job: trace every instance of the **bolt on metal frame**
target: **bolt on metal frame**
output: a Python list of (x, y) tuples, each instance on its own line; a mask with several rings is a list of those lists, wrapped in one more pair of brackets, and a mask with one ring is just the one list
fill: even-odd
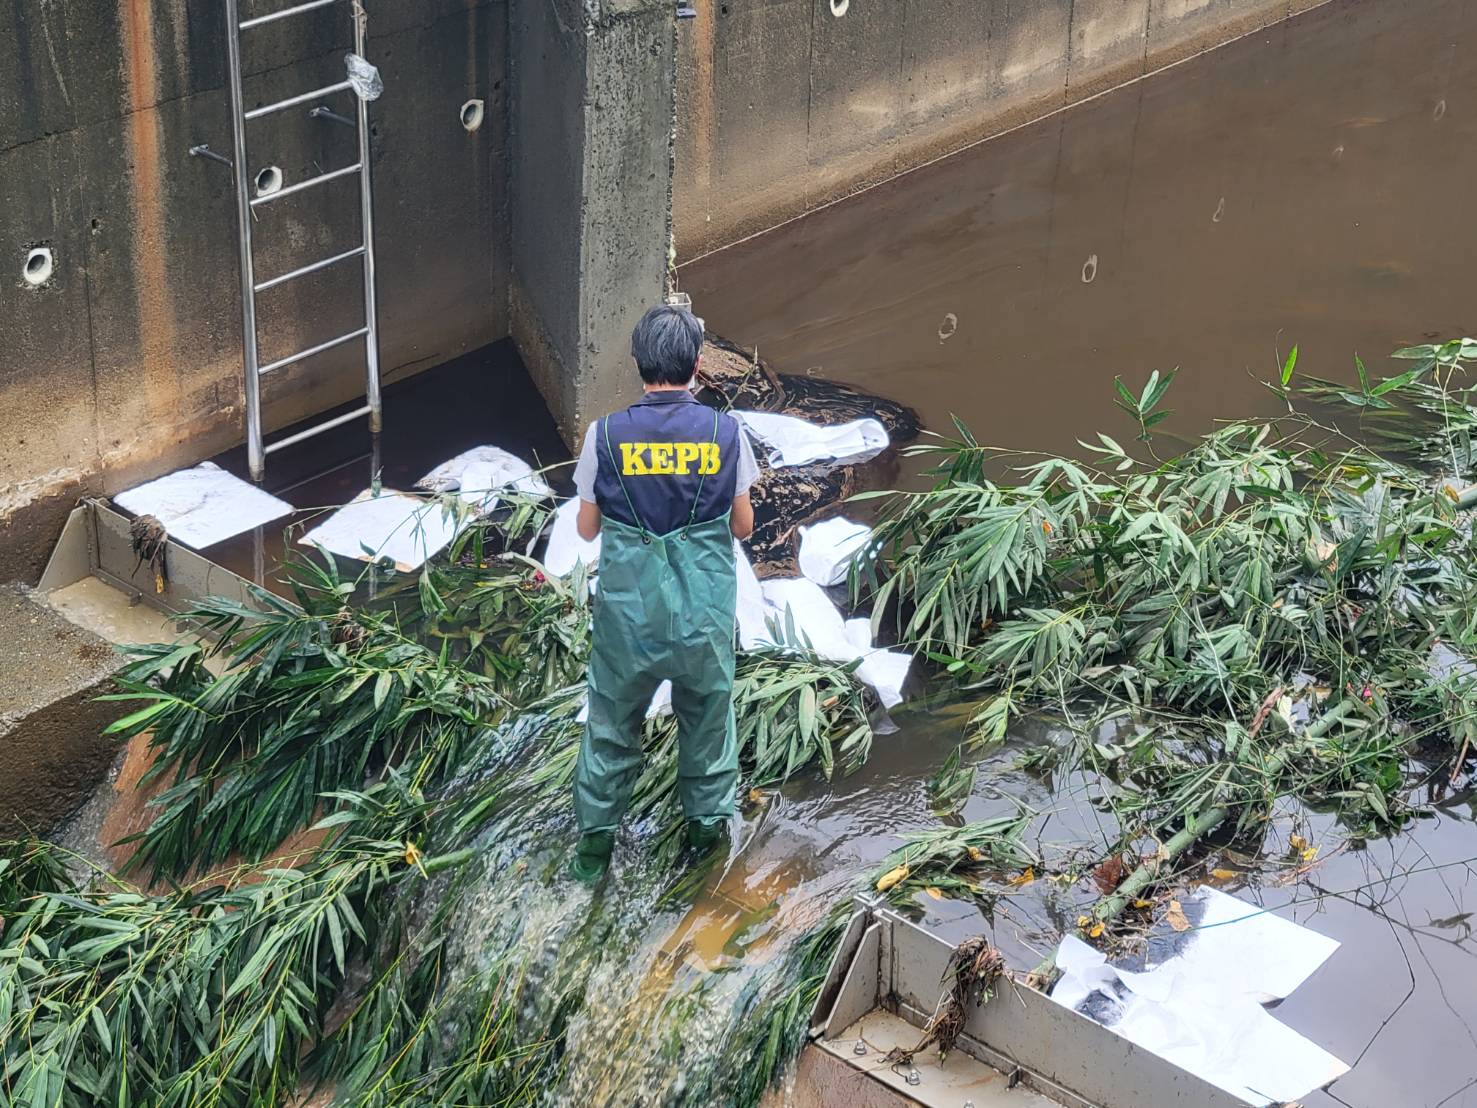
[[(276, 191), (253, 197), (248, 167), (246, 124), (253, 120), (353, 88), (348, 79), (247, 111), (244, 101), (241, 32), (336, 3), (342, 0), (309, 0), (278, 11), (241, 21), (238, 0), (224, 0), (227, 19), (227, 38), (238, 228), (248, 464), (253, 481), (262, 481), (266, 455), (367, 414), (370, 433), (377, 434), (382, 428), (369, 134), (366, 102), (355, 94), (355, 118), (339, 116), (320, 105), (307, 112), (312, 119), (324, 118), (356, 127), (359, 157), (355, 164), (325, 172)], [(362, 244), (262, 282), (256, 278), (252, 242), (252, 222), (256, 208), (351, 174), (359, 177)], [(365, 323), (360, 328), (261, 366), (259, 356), (256, 294), (355, 257), (362, 258)], [(366, 385), (365, 403), (351, 411), (269, 444), (263, 442), (260, 395), (260, 377), (359, 338), (365, 341)], [(359, 0), (351, 0), (355, 54), (365, 56), (366, 18)], [(203, 146), (190, 151), (224, 161)]]

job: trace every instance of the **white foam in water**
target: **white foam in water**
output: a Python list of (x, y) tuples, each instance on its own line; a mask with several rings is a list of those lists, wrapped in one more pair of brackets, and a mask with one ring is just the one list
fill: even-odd
[(382, 490), (377, 497), (372, 490), (366, 490), (298, 540), (301, 545), (321, 547), (341, 556), (369, 562), (389, 558), (401, 572), (412, 572), (451, 542), (459, 525), (440, 501), (430, 501), (392, 490)]
[(117, 505), (136, 515), (152, 515), (161, 522), (172, 539), (195, 549), (201, 549), (293, 513), (293, 506), (209, 462), (204, 462), (194, 467), (178, 471), (136, 487), (113, 497)]

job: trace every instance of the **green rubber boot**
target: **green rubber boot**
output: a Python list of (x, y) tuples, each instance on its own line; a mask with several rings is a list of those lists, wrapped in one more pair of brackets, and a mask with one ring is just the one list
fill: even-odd
[(699, 820), (689, 820), (687, 824), (687, 836), (689, 845), (698, 855), (706, 855), (720, 846), (726, 848), (730, 840), (728, 821), (705, 823)]
[(569, 872), (577, 880), (588, 885), (596, 885), (608, 871), (616, 834), (612, 831), (598, 831), (583, 834), (569, 865)]

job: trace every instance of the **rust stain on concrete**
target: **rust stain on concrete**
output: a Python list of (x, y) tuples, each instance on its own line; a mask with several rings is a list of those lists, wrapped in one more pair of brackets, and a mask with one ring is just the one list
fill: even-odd
[(137, 385), (139, 403), (118, 414), (125, 418), (113, 421), (115, 427), (132, 425), (135, 435), (119, 442), (108, 462), (123, 460), (139, 449), (157, 450), (161, 439), (174, 438), (188, 413), (181, 412), (179, 375), (175, 364), (176, 322), (169, 292), (164, 208), (168, 198), (161, 159), (158, 112), (153, 107), (157, 84), (152, 0), (125, 0), (120, 13), (129, 114), (122, 123), (133, 169), (134, 218), (131, 248), (136, 278), (134, 284), (139, 343), (132, 383)]
[(716, 4), (698, 4), (693, 37), (693, 81), (690, 124), (694, 135), (694, 178), (700, 194), (706, 197), (711, 187), (713, 153), (715, 136), (715, 72)]

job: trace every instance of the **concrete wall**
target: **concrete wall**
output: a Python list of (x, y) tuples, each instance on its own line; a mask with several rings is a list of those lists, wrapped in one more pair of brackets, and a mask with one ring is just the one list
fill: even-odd
[(567, 440), (576, 444), (589, 420), (638, 396), (640, 384), (629, 357), (629, 333), (641, 310), (659, 300), (665, 289), (671, 226), (673, 135), (674, 5), (667, 0), (512, 0), (510, 47), (511, 118), (510, 211), (512, 242), (511, 332)]
[(1310, 7), (1320, 0), (696, 0), (697, 18), (679, 24), (678, 123), (675, 225), (679, 253), (685, 258), (734, 241), (978, 140)]
[[(0, 558), (0, 579), (33, 579), (67, 509), (79, 491), (112, 492), (240, 441), (243, 426), (235, 214), (229, 169), (186, 153), (197, 142), (231, 153), (221, 0), (0, 0)], [(385, 77), (386, 94), (371, 107), (383, 363), (387, 381), (507, 335), (508, 256), (505, 198), (507, 0), (381, 0), (369, 3), (372, 59)], [(248, 103), (265, 103), (339, 79), (350, 34), (347, 5), (338, 5), (245, 33)], [(358, 241), (358, 206), (352, 178), (263, 208), (256, 226), (258, 275), (271, 276)], [(348, 264), (263, 294), (259, 301), (263, 359), (270, 360), (362, 324), (358, 267)], [(287, 183), (353, 160), (353, 131), (289, 110), (250, 125), (251, 172), (270, 162), (282, 167)], [(266, 426), (276, 428), (362, 391), (362, 360), (352, 345), (266, 380)], [(27, 250), (42, 243), (56, 253), (55, 275), (39, 288), (21, 279)], [(474, 96), (488, 103), (482, 128), (470, 134), (460, 125), (460, 105)], [(286, 4), (242, 0), (245, 17)]]

